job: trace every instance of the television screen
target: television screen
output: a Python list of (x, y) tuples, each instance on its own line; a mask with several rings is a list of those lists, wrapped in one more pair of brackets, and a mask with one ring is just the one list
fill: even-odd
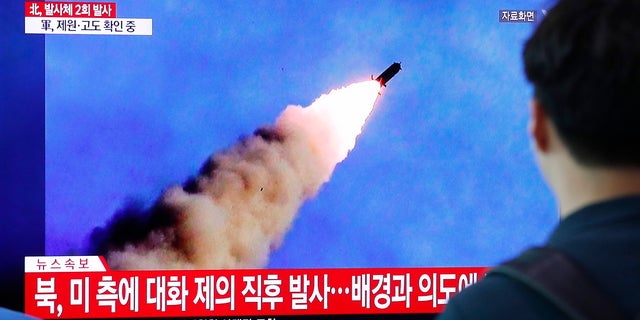
[[(5, 14), (38, 34), (18, 34), (20, 44), (41, 41), (43, 51), (28, 58), (42, 61), (43, 105), (29, 105), (41, 123), (19, 144), (26, 149), (45, 143), (36, 168), (15, 180), (37, 175), (43, 185), (41, 194), (24, 199), (43, 202), (40, 218), (44, 244), (39, 253), (25, 249), (22, 256), (103, 256), (108, 266), (114, 269), (281, 270), (477, 267), (492, 266), (545, 239), (558, 218), (552, 198), (537, 170), (526, 131), (531, 90), (522, 73), (521, 46), (544, 14), (545, 1), (409, 1), (405, 2), (189, 1), (120, 1), (87, 3), (89, 13), (75, 12), (49, 15), (44, 2), (20, 3)], [(41, 5), (42, 16), (25, 17), (33, 4)]]

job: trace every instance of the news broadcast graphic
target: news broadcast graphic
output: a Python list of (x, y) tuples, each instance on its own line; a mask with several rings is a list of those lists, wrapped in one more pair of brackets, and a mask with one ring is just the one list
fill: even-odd
[(473, 284), (483, 277), (487, 269), (483, 267), (451, 268), (385, 268), (299, 269), (170, 270), (143, 271), (133, 270), (112, 272), (99, 256), (46, 256), (25, 258), (25, 310), (27, 314), (46, 319), (169, 317), (206, 317), (304, 315), (435, 313), (442, 311), (449, 299), (462, 289)]
[(510, 22), (531, 23), (535, 23), (537, 20), (538, 10), (499, 10), (499, 22)]
[(96, 35), (152, 35), (152, 19), (116, 18), (116, 2), (32, 2), (26, 1), (25, 6), (25, 33), (30, 34), (73, 34)]
[[(42, 265), (54, 265), (50, 257), (104, 257), (105, 271), (79, 272), (80, 260), (57, 260), (55, 266), (27, 273), (30, 309), (40, 315), (68, 317), (78, 310), (110, 311), (113, 295), (138, 288), (137, 315), (155, 312), (156, 304), (147, 302), (147, 284), (185, 282), (185, 309), (197, 312), (206, 302), (193, 303), (199, 287), (225, 277), (234, 288), (234, 310), (247, 315), (301, 314), (291, 287), (297, 280), (326, 283), (328, 299), (307, 301), (307, 310), (339, 314), (363, 300), (353, 300), (354, 289), (368, 281), (372, 293), (380, 294), (404, 277), (408, 299), (377, 308), (374, 294), (367, 307), (359, 303), (356, 312), (376, 314), (439, 312), (450, 294), (481, 278), (481, 272), (464, 266), (492, 266), (544, 238), (557, 220), (550, 196), (533, 162), (526, 133), (529, 92), (520, 68), (520, 43), (535, 25), (526, 21), (532, 11), (536, 20), (540, 3), (533, 1), (515, 7), (506, 0), (488, 4), (484, 1), (342, 3), (175, 1), (24, 2), (25, 36), (46, 38), (45, 66), (46, 96), (45, 200), (46, 250), (39, 258)], [(270, 281), (279, 281), (280, 302), (267, 303), (245, 302), (252, 291), (265, 293)], [(113, 316), (126, 317), (132, 306), (117, 299)], [(521, 19), (523, 23), (503, 23), (494, 16)], [(437, 290), (436, 299), (426, 300), (428, 287)], [(99, 289), (112, 297), (96, 299)], [(219, 312), (231, 306), (211, 304)], [(132, 38), (108, 35), (147, 35)], [(167, 304), (164, 311), (180, 308)]]

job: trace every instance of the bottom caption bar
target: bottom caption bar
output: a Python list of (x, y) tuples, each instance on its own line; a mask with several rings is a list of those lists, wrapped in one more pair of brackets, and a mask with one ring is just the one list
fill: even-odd
[(29, 257), (25, 261), (25, 312), (36, 317), (50, 319), (174, 318), (187, 319), (290, 319), (308, 315), (337, 317), (347, 319), (363, 315), (373, 319), (400, 318), (404, 315), (408, 316), (436, 314), (442, 311), (451, 297), (461, 290), (483, 278), (488, 267), (409, 268), (294, 269), (210, 270), (112, 271), (100, 257)]

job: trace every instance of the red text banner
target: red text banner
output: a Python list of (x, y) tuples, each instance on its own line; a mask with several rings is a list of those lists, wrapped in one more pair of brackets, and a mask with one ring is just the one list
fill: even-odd
[[(124, 318), (147, 317), (199, 317), (360, 314), (436, 313), (443, 310), (448, 300), (459, 291), (481, 279), (488, 269), (483, 267), (416, 268), (287, 269), (207, 270), (112, 271), (105, 265), (103, 271), (82, 272), (77, 268), (73, 270), (41, 270), (31, 267), (25, 274), (25, 312), (38, 317), (63, 319), (84, 318)], [(43, 262), (44, 257), (30, 261)], [(71, 258), (61, 258), (57, 261), (67, 261)]]
[(69, 18), (116, 18), (116, 3), (112, 2), (35, 2), (27, 1), (25, 4), (25, 17), (46, 17)]

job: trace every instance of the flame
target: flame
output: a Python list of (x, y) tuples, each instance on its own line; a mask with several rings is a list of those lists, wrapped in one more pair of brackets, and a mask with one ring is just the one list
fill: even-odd
[(328, 136), (335, 139), (332, 144), (337, 156), (335, 160), (339, 162), (343, 161), (349, 152), (354, 148), (357, 136), (361, 133), (366, 120), (372, 111), (374, 103), (377, 97), (380, 86), (377, 81), (367, 81), (356, 83), (343, 88), (334, 90), (329, 93), (318, 98), (312, 105), (307, 108), (308, 112), (323, 114), (327, 120), (327, 131), (333, 134)]
[[(307, 131), (311, 143), (317, 155), (321, 159), (325, 169), (325, 183), (329, 179), (335, 166), (346, 158), (349, 152), (354, 148), (357, 138), (362, 131), (364, 124), (371, 113), (375, 102), (379, 94), (380, 83), (374, 80), (368, 80), (349, 85), (322, 95), (309, 106), (305, 108), (298, 106), (289, 106), (278, 119), (277, 126), (284, 122), (296, 123), (301, 127), (295, 130)], [(297, 119), (291, 121), (292, 117)]]

